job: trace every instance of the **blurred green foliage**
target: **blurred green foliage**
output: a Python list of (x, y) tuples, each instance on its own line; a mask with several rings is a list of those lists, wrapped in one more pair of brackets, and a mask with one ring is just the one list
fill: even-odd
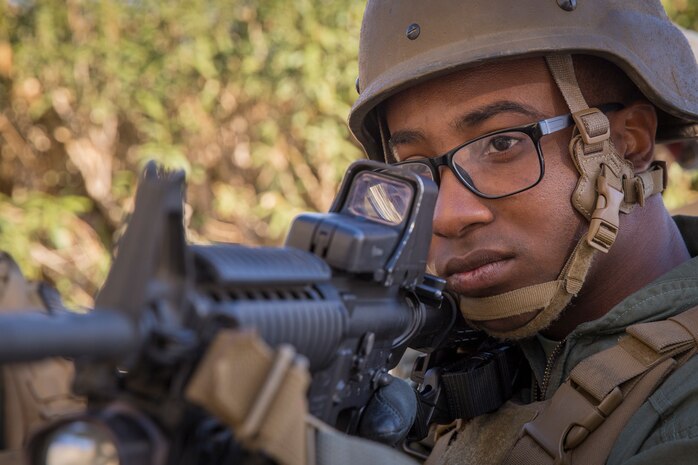
[[(125, 0), (0, 0), (0, 248), (12, 253), (28, 276), (52, 280), (72, 306), (89, 306), (108, 269), (112, 247), (132, 202), (138, 174), (148, 159), (186, 170), (188, 177), (187, 207), (190, 238), (197, 241), (223, 241), (253, 244), (279, 244), (292, 218), (302, 210), (327, 210), (346, 166), (363, 154), (350, 138), (345, 121), (356, 92), (358, 39), (363, 3), (351, 0)], [(665, 0), (668, 13), (684, 27), (697, 27), (698, 11), (695, 0)], [(668, 198), (679, 204), (691, 187), (677, 187)], [(679, 186), (691, 185), (681, 170)]]
[(149, 158), (187, 171), (189, 186), (187, 197), (190, 233), (195, 240), (278, 244), (293, 217), (302, 210), (327, 210), (346, 166), (362, 154), (350, 137), (344, 122), (355, 94), (357, 42), (363, 4), (349, 0), (299, 0), (292, 3), (278, 0), (90, 1), (68, 0), (0, 1), (0, 203), (0, 246), (14, 255), (27, 275), (52, 279), (73, 305), (87, 305), (105, 276), (112, 243), (130, 204), (139, 172)]
[(688, 29), (698, 30), (698, 0), (661, 0), (669, 16), (679, 25)]
[[(684, 166), (690, 166), (691, 169), (683, 168), (676, 163), (672, 164), (669, 171), (670, 181), (668, 188), (663, 195), (665, 203), (668, 208), (676, 210), (683, 214), (687, 213), (696, 214), (698, 210), (698, 145), (691, 147), (685, 147), (682, 154), (680, 148), (672, 147), (674, 155), (667, 157), (671, 161), (674, 157), (681, 158)], [(661, 0), (670, 18), (677, 24), (692, 33), (691, 43), (695, 54), (698, 58), (698, 35), (694, 31), (698, 30), (698, 0)], [(660, 150), (659, 156), (663, 155)]]

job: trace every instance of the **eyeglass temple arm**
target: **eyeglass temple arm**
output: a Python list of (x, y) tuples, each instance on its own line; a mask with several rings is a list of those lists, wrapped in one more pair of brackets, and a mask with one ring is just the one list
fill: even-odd
[[(559, 116), (547, 119), (539, 122), (539, 125), (542, 135), (547, 135), (553, 133), (571, 126), (575, 123), (571, 114), (566, 114), (568, 115)], [(619, 110), (625, 107), (620, 103), (607, 103), (597, 106), (597, 107), (601, 112), (606, 113)]]
[(541, 130), (541, 135), (547, 135), (569, 127), (574, 124), (574, 121), (571, 114), (566, 114), (568, 115), (559, 116), (547, 119), (539, 122), (540, 132)]

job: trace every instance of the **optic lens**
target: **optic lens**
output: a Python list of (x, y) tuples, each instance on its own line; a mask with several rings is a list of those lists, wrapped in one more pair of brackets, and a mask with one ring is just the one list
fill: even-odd
[(404, 163), (393, 165), (397, 170), (407, 173), (412, 173), (429, 180), (434, 180), (433, 174), (430, 167), (427, 164), (418, 162), (404, 162)]
[(354, 215), (385, 224), (396, 226), (401, 224), (404, 220), (412, 203), (413, 194), (412, 189), (408, 184), (369, 172), (365, 172), (358, 175), (353, 184), (346, 203), (345, 210)]
[(59, 428), (46, 437), (46, 445), (43, 463), (40, 465), (120, 465), (116, 446), (105, 430), (96, 424), (83, 421), (75, 421)]

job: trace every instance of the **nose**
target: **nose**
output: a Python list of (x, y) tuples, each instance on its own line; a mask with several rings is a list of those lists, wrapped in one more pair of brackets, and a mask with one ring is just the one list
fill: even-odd
[(440, 237), (449, 238), (461, 237), (470, 230), (489, 223), (493, 221), (494, 215), (492, 211), (486, 204), (487, 200), (477, 196), (460, 183), (450, 171), (442, 168), (439, 191), (433, 219), (433, 234)]

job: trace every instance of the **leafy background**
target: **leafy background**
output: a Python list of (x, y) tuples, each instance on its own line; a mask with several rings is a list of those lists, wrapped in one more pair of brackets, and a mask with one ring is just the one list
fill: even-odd
[[(28, 277), (52, 281), (72, 307), (89, 307), (108, 269), (112, 247), (131, 205), (138, 175), (149, 158), (186, 171), (188, 178), (187, 208), (190, 239), (198, 242), (221, 241), (279, 245), (292, 218), (302, 210), (326, 211), (347, 165), (363, 155), (348, 133), (345, 120), (356, 93), (358, 39), (363, 3), (351, 0), (167, 0), (0, 0), (0, 248), (12, 253)], [(671, 175), (676, 181), (666, 200), (676, 207), (692, 198), (698, 188), (695, 173), (675, 166)], [(698, 6), (695, 0), (665, 0), (668, 13), (684, 27), (698, 27)]]

